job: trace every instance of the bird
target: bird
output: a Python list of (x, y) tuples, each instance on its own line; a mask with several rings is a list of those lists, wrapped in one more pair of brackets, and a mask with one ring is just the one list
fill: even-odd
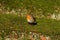
[(35, 18), (32, 14), (27, 14), (26, 16), (28, 24), (32, 25), (36, 25), (37, 24)]

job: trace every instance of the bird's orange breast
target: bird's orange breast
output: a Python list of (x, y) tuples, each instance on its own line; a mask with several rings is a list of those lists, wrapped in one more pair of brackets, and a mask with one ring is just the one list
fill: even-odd
[(31, 23), (35, 22), (34, 21), (33, 16), (31, 15), (27, 15), (27, 21)]
[(27, 20), (30, 20), (32, 17), (29, 15), (27, 15)]

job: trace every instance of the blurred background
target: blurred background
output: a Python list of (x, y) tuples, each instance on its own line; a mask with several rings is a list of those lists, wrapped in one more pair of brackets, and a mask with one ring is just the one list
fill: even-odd
[[(52, 38), (49, 40), (60, 40), (60, 0), (0, 0), (0, 39), (3, 40), (11, 40), (9, 39), (14, 40), (33, 40), (32, 38), (30, 39), (25, 38), (28, 37), (26, 36), (31, 34), (28, 33), (32, 32), (31, 35), (32, 35), (36, 34), (40, 35), (40, 33), (41, 33), (46, 36), (48, 35), (48, 36)], [(37, 25), (29, 25), (26, 20), (26, 14), (28, 14), (31, 13), (36, 19)], [(42, 40), (41, 38), (39, 39), (39, 37), (38, 35), (38, 39), (34, 39), (36, 40), (41, 40), (40, 39)], [(17, 38), (21, 37), (20, 38), (20, 39)], [(22, 36), (22, 39), (21, 38)], [(14, 38), (16, 39), (13, 39)]]

